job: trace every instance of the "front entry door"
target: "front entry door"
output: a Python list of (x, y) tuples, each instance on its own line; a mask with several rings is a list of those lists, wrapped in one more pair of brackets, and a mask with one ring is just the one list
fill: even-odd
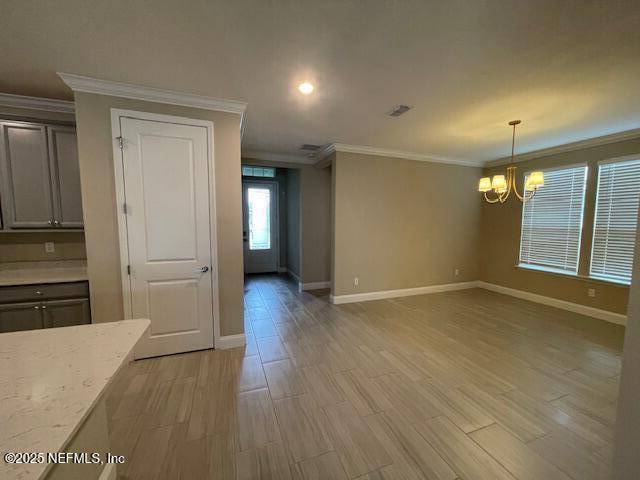
[(149, 318), (151, 322), (149, 334), (138, 346), (135, 353), (136, 358), (163, 355), (213, 347), (212, 268), (210, 225), (209, 155), (209, 132), (207, 127), (120, 116), (120, 127), (122, 142), (122, 172), (126, 205), (126, 226), (130, 268), (131, 318)]
[(277, 209), (277, 184), (273, 182), (259, 182), (243, 181), (243, 223), (244, 263), (245, 273), (257, 273), (276, 272), (278, 268), (279, 253), (278, 246)]

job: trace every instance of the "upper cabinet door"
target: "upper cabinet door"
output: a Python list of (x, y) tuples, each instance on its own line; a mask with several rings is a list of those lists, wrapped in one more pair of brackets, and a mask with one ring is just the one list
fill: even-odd
[(0, 146), (0, 164), (2, 211), (5, 228), (49, 228), (53, 222), (52, 193), (50, 170), (47, 149), (46, 127), (41, 125), (4, 122), (0, 124), (1, 129)]
[(47, 127), (49, 144), (50, 166), (52, 176), (53, 196), (54, 226), (68, 228), (83, 228), (83, 215), (76, 132), (73, 127), (55, 126)]

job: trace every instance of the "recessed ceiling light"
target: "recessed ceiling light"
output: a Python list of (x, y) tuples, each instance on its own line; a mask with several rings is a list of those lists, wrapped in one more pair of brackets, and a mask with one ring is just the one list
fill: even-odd
[(314, 87), (311, 83), (307, 82), (304, 82), (298, 85), (298, 89), (302, 94), (307, 95), (313, 92), (314, 91)]

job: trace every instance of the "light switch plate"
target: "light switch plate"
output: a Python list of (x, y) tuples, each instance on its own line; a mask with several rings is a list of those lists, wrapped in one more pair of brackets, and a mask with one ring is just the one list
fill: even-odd
[(594, 296), (595, 298), (596, 294), (595, 288), (589, 288), (588, 291), (588, 296), (593, 298)]
[(45, 252), (48, 253), (54, 253), (55, 251), (55, 246), (54, 242), (45, 242)]

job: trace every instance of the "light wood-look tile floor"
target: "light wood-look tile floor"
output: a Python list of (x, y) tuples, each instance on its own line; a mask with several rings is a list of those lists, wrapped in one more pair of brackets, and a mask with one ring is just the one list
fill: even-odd
[(297, 293), (292, 283), (282, 276), (260, 276), (248, 279), (245, 295), (247, 347), (223, 351), (202, 351), (134, 362), (117, 378), (107, 402), (113, 450), (129, 459), (119, 470), (120, 479), (450, 479), (588, 480), (609, 478), (623, 328), (594, 319), (478, 289), (337, 306), (328, 304), (327, 294)]

